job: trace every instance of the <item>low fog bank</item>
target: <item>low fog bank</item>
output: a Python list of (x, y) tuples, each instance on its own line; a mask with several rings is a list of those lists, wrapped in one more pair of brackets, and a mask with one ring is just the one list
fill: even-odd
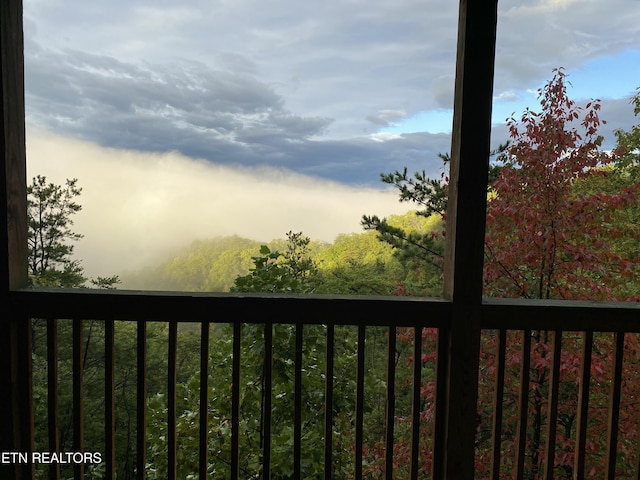
[(275, 238), (283, 238), (288, 230), (301, 231), (315, 240), (332, 242), (339, 233), (361, 232), (360, 219), (363, 214), (387, 215), (406, 212), (411, 206), (399, 203), (396, 192), (386, 189), (358, 188), (273, 168), (235, 168), (186, 157), (176, 153), (156, 154), (103, 148), (91, 143), (57, 136), (46, 131), (29, 129), (27, 136), (27, 152), (28, 180), (37, 175), (45, 175), (49, 181), (61, 184), (68, 178), (77, 178), (83, 194), (78, 199), (84, 209), (75, 216), (74, 230), (85, 236), (75, 246), (75, 257), (81, 260), (88, 276), (124, 274), (154, 263), (174, 250), (197, 240), (220, 236), (235, 235), (266, 242)]

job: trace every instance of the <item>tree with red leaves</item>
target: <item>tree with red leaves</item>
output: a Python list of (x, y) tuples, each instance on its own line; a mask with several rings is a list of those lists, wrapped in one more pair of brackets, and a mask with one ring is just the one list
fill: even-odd
[[(596, 99), (582, 108), (567, 97), (566, 76), (562, 70), (555, 70), (552, 78), (540, 91), (541, 113), (526, 110), (518, 122), (513, 116), (507, 121), (511, 142), (503, 157), (505, 164), (493, 185), (487, 216), (485, 279), (485, 295), (496, 297), (520, 297), (538, 299), (639, 300), (639, 292), (632, 290), (640, 276), (640, 253), (637, 249), (619, 248), (619, 238), (640, 244), (640, 231), (619, 220), (619, 213), (638, 206), (639, 182), (631, 183), (608, 192), (585, 187), (605, 183), (614, 172), (610, 167), (625, 153), (620, 149), (609, 153), (602, 150), (602, 137), (598, 135), (600, 102)], [(529, 441), (530, 469), (533, 478), (542, 473), (543, 426), (546, 421), (546, 401), (550, 371), (550, 333), (543, 331), (532, 331), (530, 431)], [(574, 424), (577, 390), (564, 381), (559, 416), (566, 423), (559, 447), (565, 448), (556, 464), (571, 479), (573, 458), (572, 428)], [(613, 348), (609, 341), (592, 359), (595, 372), (604, 371)], [(561, 370), (566, 373), (571, 370), (567, 362), (579, 352), (573, 338), (564, 348)], [(493, 342), (489, 339), (486, 348), (491, 348)]]
[[(629, 279), (640, 277), (640, 252), (626, 252), (617, 250), (612, 240), (631, 235), (640, 242), (639, 229), (630, 232), (625, 224), (615, 224), (611, 220), (616, 213), (637, 204), (639, 184), (629, 185), (610, 193), (577, 191), (579, 186), (609, 176), (612, 170), (606, 168), (618, 159), (621, 152), (607, 153), (601, 149), (602, 137), (598, 135), (600, 102), (595, 100), (580, 108), (566, 95), (566, 76), (562, 70), (556, 70), (553, 77), (540, 92), (542, 112), (538, 113), (526, 110), (518, 123), (513, 117), (508, 120), (511, 142), (504, 156), (506, 163), (492, 186), (493, 194), (489, 202), (487, 218), (485, 277), (485, 293), (494, 297), (518, 297), (542, 299), (628, 300), (637, 297), (637, 292), (629, 292), (626, 288)], [(631, 259), (628, 253), (636, 254)]]
[[(567, 97), (566, 76), (562, 70), (555, 70), (552, 78), (540, 91), (541, 113), (526, 111), (518, 121), (512, 117), (507, 121), (511, 142), (502, 159), (506, 162), (492, 187), (487, 216), (485, 279), (485, 294), (494, 297), (520, 297), (536, 299), (640, 300), (637, 281), (640, 276), (640, 251), (623, 245), (640, 245), (640, 229), (622, 220), (623, 213), (638, 208), (639, 181), (630, 177), (624, 182), (614, 182), (626, 165), (613, 168), (626, 152), (621, 148), (608, 152), (601, 150), (602, 138), (598, 135), (600, 102), (596, 99), (582, 108)], [(532, 331), (528, 439), (528, 471), (533, 479), (541, 478), (543, 465), (544, 427), (547, 420), (551, 354), (550, 332)], [(558, 478), (572, 478), (573, 471), (580, 336), (565, 333), (560, 368), (562, 379), (555, 468)], [(592, 402), (606, 404), (607, 390), (598, 386), (606, 385), (613, 352), (612, 337), (601, 334), (595, 336), (600, 345), (591, 358), (596, 388), (591, 390)], [(590, 408), (590, 437), (601, 439), (607, 433), (603, 409)], [(605, 442), (590, 442), (586, 447), (591, 456), (589, 471), (595, 479), (603, 472), (597, 460)], [(495, 339), (490, 335), (484, 335), (483, 361), (491, 366)], [(516, 363), (519, 344), (512, 342), (507, 357)], [(629, 351), (638, 340), (636, 335), (626, 337)], [(492, 402), (486, 397), (479, 402), (490, 410)], [(514, 380), (506, 396), (517, 394)], [(511, 367), (513, 380), (518, 378), (514, 363)], [(481, 374), (481, 383), (493, 383)], [(615, 188), (604, 188), (609, 183), (615, 184)]]

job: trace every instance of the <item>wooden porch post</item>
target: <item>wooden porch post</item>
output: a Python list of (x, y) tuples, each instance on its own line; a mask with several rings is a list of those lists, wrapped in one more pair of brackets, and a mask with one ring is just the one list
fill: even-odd
[(497, 14), (497, 0), (460, 0), (455, 92), (445, 259), (445, 296), (453, 301), (447, 368), (446, 444), (443, 455), (445, 478), (452, 480), (473, 479), (474, 465), (479, 354), (486, 202), (490, 137)]
[[(33, 447), (32, 398), (31, 391), (31, 333), (30, 322), (16, 314), (12, 306), (9, 292), (27, 284), (26, 166), (25, 150), (22, 6), (22, 0), (3, 0), (0, 4), (0, 120), (0, 201), (7, 207), (0, 208), (0, 299), (3, 309), (0, 324), (0, 452), (31, 452)], [(29, 463), (0, 463), (0, 478), (33, 478), (33, 466)]]

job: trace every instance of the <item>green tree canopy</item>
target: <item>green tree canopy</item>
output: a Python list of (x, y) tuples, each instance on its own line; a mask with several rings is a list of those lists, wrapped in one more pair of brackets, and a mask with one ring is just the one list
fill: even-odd
[(310, 237), (304, 236), (302, 232), (296, 233), (291, 231), (287, 234), (287, 242), (283, 253), (277, 250), (273, 251), (266, 245), (261, 246), (260, 255), (253, 257), (254, 266), (247, 275), (237, 277), (231, 290), (233, 292), (302, 293), (312, 293), (315, 288), (315, 277), (317, 273), (317, 266), (310, 256), (309, 251)]
[(75, 201), (82, 191), (77, 185), (77, 179), (67, 180), (64, 186), (46, 182), (46, 177), (37, 175), (27, 189), (28, 237), (28, 254), (30, 279), (35, 285), (77, 287), (82, 285), (86, 282), (80, 262), (72, 259), (73, 247), (72, 242), (82, 239), (82, 235), (72, 231), (73, 220), (72, 216), (81, 210), (81, 205)]

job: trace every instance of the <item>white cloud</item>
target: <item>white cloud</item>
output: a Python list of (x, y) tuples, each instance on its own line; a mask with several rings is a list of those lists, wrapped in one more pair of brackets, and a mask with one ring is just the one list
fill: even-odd
[(387, 215), (407, 211), (408, 205), (399, 203), (395, 192), (351, 187), (274, 168), (235, 168), (213, 164), (174, 153), (156, 154), (102, 148), (90, 143), (61, 137), (47, 132), (30, 130), (27, 137), (28, 173), (30, 177), (39, 174), (56, 183), (62, 183), (67, 178), (76, 178), (83, 191), (79, 200), (84, 209), (76, 216), (75, 231), (86, 235), (76, 246), (76, 253), (90, 275), (110, 275), (137, 268), (154, 260), (157, 255), (199, 239), (236, 234), (261, 241), (282, 238), (288, 230), (302, 231), (315, 240), (333, 241), (337, 234), (362, 231), (359, 222), (363, 214)]
[(370, 135), (371, 139), (377, 142), (384, 142), (386, 141), (399, 139), (404, 138), (400, 135), (390, 133), (380, 132)]
[(556, 12), (563, 11), (576, 4), (581, 3), (591, 3), (591, 0), (538, 0), (526, 4), (516, 5), (509, 8), (507, 14), (511, 16), (526, 16), (552, 13)]
[(493, 97), (494, 101), (515, 102), (520, 101), (521, 99), (517, 93), (513, 91), (504, 91)]
[(396, 122), (401, 121), (407, 117), (407, 113), (401, 110), (397, 110), (383, 109), (384, 110), (379, 110), (377, 114), (368, 116), (367, 119), (368, 120), (375, 125), (386, 127), (396, 124)]

